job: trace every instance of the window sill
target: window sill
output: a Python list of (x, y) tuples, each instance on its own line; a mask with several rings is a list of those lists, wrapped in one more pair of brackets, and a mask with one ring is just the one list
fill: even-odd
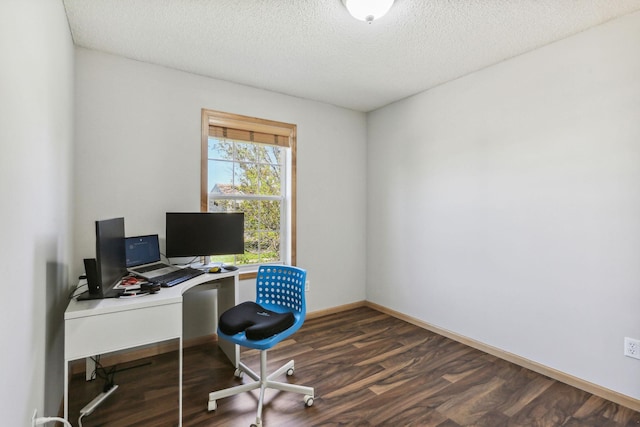
[(239, 276), (239, 280), (244, 280), (255, 279), (257, 276), (257, 270), (249, 269), (244, 271), (240, 272)]
[(256, 279), (258, 270), (261, 265), (271, 265), (284, 264), (281, 262), (278, 263), (268, 264), (260, 264), (248, 265), (243, 267), (239, 265), (239, 280), (245, 280)]

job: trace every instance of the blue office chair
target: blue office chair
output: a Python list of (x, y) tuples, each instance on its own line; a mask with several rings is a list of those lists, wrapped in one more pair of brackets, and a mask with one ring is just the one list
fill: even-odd
[(306, 313), (305, 291), (306, 271), (300, 268), (289, 266), (278, 265), (274, 266), (260, 266), (256, 279), (256, 302), (245, 302), (230, 309), (221, 315), (218, 328), (218, 337), (245, 347), (260, 350), (260, 376), (240, 361), (234, 375), (241, 379), (244, 372), (255, 381), (253, 382), (209, 393), (208, 411), (212, 411), (217, 409), (216, 400), (256, 389), (260, 389), (255, 426), (262, 427), (262, 411), (265, 388), (304, 394), (303, 403), (308, 407), (313, 405), (314, 389), (310, 387), (275, 381), (272, 379), (285, 373), (288, 377), (294, 374), (294, 361), (292, 360), (271, 374), (267, 375), (267, 351), (281, 341), (290, 336), (302, 326)]

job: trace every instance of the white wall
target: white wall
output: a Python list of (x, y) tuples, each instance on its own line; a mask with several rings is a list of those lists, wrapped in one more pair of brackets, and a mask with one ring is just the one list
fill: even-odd
[(0, 300), (0, 340), (5, 347), (0, 352), (1, 387), (0, 410), (3, 426), (30, 426), (34, 409), (41, 415), (57, 416), (63, 393), (63, 339), (62, 318), (69, 290), (68, 272), (71, 255), (71, 160), (73, 104), (73, 47), (62, 2), (45, 0), (0, 1), (0, 144), (0, 274), (2, 281), (3, 296)]
[[(362, 113), (253, 88), (228, 83), (85, 49), (77, 48), (76, 53), (76, 138), (75, 185), (76, 205), (74, 274), (82, 271), (81, 258), (95, 256), (93, 221), (123, 215), (127, 235), (158, 233), (163, 240), (166, 211), (199, 211), (201, 109), (205, 108), (297, 124), (297, 177), (298, 181), (297, 208), (297, 265), (307, 269), (311, 287), (308, 297), (308, 310), (312, 311), (363, 300), (365, 295), (365, 226), (366, 204), (365, 169), (366, 117)], [(243, 282), (242, 299), (252, 299), (253, 282)], [(200, 311), (194, 323), (210, 323), (210, 312)]]
[(623, 337), (640, 338), (640, 58), (640, 13), (636, 13), (417, 95), (369, 114), (368, 126), (368, 200), (367, 299), (470, 338), (512, 353), (640, 400), (640, 361), (623, 357)]

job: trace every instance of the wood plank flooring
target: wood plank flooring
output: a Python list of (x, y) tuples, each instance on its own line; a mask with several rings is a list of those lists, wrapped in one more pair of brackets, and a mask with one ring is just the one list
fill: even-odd
[[(640, 427), (640, 413), (605, 400), (374, 310), (365, 307), (308, 320), (298, 332), (269, 352), (270, 371), (292, 358), (296, 360), (296, 372), (288, 381), (315, 387), (316, 398), (312, 407), (305, 408), (301, 395), (268, 391), (262, 416), (265, 427), (307, 426), (422, 426), (445, 427), (471, 426), (604, 427)], [(83, 427), (110, 426), (176, 426), (178, 421), (177, 411), (178, 351), (118, 366), (119, 369), (134, 367), (116, 374), (117, 390), (92, 414), (82, 419)], [(184, 350), (183, 426), (248, 426), (255, 421), (257, 392), (219, 400), (217, 411), (207, 412), (208, 393), (251, 379), (234, 379), (233, 368), (213, 342)], [(75, 375), (70, 383), (70, 420), (76, 427), (79, 410), (101, 391), (102, 383), (84, 381), (84, 375)], [(259, 354), (251, 350), (242, 350), (242, 360), (258, 372)]]

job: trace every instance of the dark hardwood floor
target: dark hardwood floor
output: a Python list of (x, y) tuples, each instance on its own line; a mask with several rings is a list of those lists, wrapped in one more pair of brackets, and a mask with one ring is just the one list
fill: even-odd
[[(307, 320), (301, 330), (269, 352), (270, 368), (274, 369), (293, 357), (296, 362), (296, 373), (289, 381), (315, 387), (316, 398), (312, 407), (305, 407), (301, 395), (268, 391), (262, 420), (267, 427), (306, 426), (431, 426), (443, 427), (472, 426), (498, 427), (503, 426), (640, 427), (640, 413), (615, 404), (369, 308), (359, 308), (338, 314)], [(108, 426), (177, 426), (177, 351), (118, 366), (127, 369), (115, 375), (119, 387), (94, 413), (82, 419), (83, 427)], [(246, 394), (219, 400), (217, 411), (207, 412), (208, 393), (241, 382), (233, 377), (233, 368), (213, 342), (184, 350), (184, 426), (248, 426), (255, 421), (257, 394)], [(84, 375), (75, 375), (70, 384), (70, 420), (76, 426), (80, 408), (87, 404), (100, 390), (102, 383), (84, 381)], [(260, 357), (256, 351), (242, 350), (242, 359), (257, 371)]]

